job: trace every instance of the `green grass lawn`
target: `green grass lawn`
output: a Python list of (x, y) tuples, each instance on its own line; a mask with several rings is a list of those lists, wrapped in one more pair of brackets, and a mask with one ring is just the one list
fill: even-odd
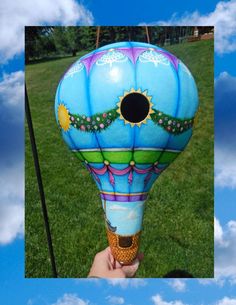
[[(146, 255), (138, 271), (137, 277), (163, 277), (166, 273), (176, 269), (182, 269), (188, 271), (195, 277), (213, 277), (214, 255), (214, 240), (213, 236), (214, 228), (213, 215), (214, 209), (213, 166), (214, 131), (213, 122), (214, 109), (213, 102), (213, 40), (170, 46), (167, 48), (187, 64), (194, 76), (199, 90), (200, 108), (192, 139), (186, 149), (157, 180), (152, 189), (146, 204), (140, 250)], [(102, 209), (98, 190), (92, 178), (73, 153), (68, 150), (62, 139), (54, 117), (54, 98), (57, 85), (62, 74), (76, 58), (69, 57), (26, 66), (26, 79), (42, 174), (58, 272), (60, 277), (86, 277), (95, 254), (107, 246)], [(52, 277), (42, 214), (27, 126), (26, 127), (26, 220), (25, 224), (26, 234), (26, 258), (25, 271), (26, 277)]]

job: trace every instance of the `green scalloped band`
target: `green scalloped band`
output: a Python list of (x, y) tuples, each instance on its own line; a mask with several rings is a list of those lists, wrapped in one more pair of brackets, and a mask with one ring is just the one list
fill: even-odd
[[(76, 114), (69, 113), (70, 124), (75, 128), (85, 132), (101, 132), (107, 128), (119, 117), (119, 113), (117, 111), (118, 108), (115, 108), (103, 113), (95, 114), (91, 116), (80, 115)], [(189, 118), (180, 119), (166, 114), (158, 110), (153, 109), (154, 112), (150, 115), (152, 121), (156, 124), (161, 127), (169, 133), (176, 135), (180, 134), (192, 128), (194, 122), (194, 118), (187, 119)]]
[(82, 161), (85, 161), (89, 163), (103, 163), (105, 159), (108, 163), (121, 164), (127, 164), (133, 161), (138, 164), (149, 164), (154, 163), (158, 160), (159, 163), (164, 164), (169, 164), (179, 155), (180, 151), (173, 151), (151, 150), (137, 150), (131, 151), (133, 150), (123, 151), (106, 151), (105, 148), (102, 152), (98, 151), (74, 151), (75, 155)]
[(113, 121), (117, 119), (119, 115), (116, 110), (118, 109), (112, 109), (108, 111), (103, 113), (95, 114), (93, 116), (89, 116), (74, 114), (69, 113), (70, 117), (70, 121), (72, 126), (82, 131), (89, 132), (100, 132), (105, 129), (112, 124)]
[(155, 112), (151, 114), (151, 118), (154, 123), (160, 126), (168, 132), (172, 133), (173, 134), (180, 134), (184, 132), (193, 127), (194, 119), (195, 118), (185, 119), (179, 119), (172, 116), (166, 114), (160, 111), (153, 109), (154, 111)]

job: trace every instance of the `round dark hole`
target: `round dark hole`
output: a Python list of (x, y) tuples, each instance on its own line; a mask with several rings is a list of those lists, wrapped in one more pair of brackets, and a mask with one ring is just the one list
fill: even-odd
[(148, 99), (143, 95), (139, 93), (131, 93), (127, 95), (126, 95), (122, 101), (121, 104), (120, 109), (121, 113), (125, 120), (126, 120), (132, 123), (138, 123), (144, 120), (147, 116), (149, 112), (150, 105)]
[(127, 248), (132, 246), (132, 236), (119, 236), (119, 246), (123, 248)]

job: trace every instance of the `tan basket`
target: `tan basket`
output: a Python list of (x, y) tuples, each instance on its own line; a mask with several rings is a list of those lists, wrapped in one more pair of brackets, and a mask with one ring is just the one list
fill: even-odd
[(141, 233), (141, 232), (136, 233), (135, 235), (127, 236), (122, 236), (114, 233), (107, 229), (107, 235), (109, 244), (113, 255), (116, 260), (123, 265), (128, 265), (132, 263), (136, 257), (138, 252), (139, 244), (139, 240)]

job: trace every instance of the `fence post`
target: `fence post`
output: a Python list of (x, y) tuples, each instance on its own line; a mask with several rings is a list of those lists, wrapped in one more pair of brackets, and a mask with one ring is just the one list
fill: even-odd
[(26, 85), (25, 83), (25, 109), (28, 127), (32, 151), (34, 162), (35, 170), (37, 178), (39, 191), (40, 195), (42, 211), (43, 215), (45, 228), (47, 237), (48, 248), (50, 257), (51, 264), (53, 277), (56, 278), (58, 277), (55, 260), (51, 235), (49, 222), (47, 209), (45, 197), (42, 180), (41, 173), (38, 156), (36, 143), (34, 133), (29, 103)]

